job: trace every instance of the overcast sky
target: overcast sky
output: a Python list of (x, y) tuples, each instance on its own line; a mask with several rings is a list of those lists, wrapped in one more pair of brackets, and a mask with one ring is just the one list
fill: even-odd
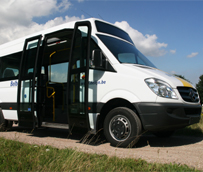
[(117, 25), (128, 32), (138, 49), (145, 55), (160, 69), (170, 73), (183, 75), (195, 85), (199, 81), (199, 76), (203, 74), (203, 0), (196, 1), (194, 0), (189, 1), (177, 0), (159, 0), (155, 1), (151, 0), (95, 0), (1, 0), (0, 4), (0, 44), (10, 41), (29, 34), (38, 31), (67, 22), (75, 20), (93, 17), (102, 19)]

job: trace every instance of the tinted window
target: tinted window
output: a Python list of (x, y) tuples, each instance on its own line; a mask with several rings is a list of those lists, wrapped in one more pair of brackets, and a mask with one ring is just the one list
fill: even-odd
[(2, 80), (17, 79), (18, 78), (20, 62), (21, 57), (21, 53), (16, 53), (14, 54), (13, 54), (6, 56), (0, 58), (0, 80)]
[(98, 32), (101, 32), (113, 35), (119, 37), (128, 41), (132, 43), (133, 44), (132, 40), (131, 39), (127, 33), (120, 29), (111, 25), (98, 21), (95, 21), (95, 22), (97, 29)]
[[(71, 44), (73, 30), (72, 29), (70, 30), (64, 30), (58, 31), (54, 33), (48, 34), (46, 35), (47, 39), (45, 43), (45, 48), (43, 54), (43, 63), (44, 69), (41, 71), (44, 73), (48, 75), (48, 80), (51, 82), (63, 83), (67, 82), (68, 66), (69, 57)], [(80, 45), (79, 43), (79, 45), (77, 44), (79, 47)]]
[(34, 39), (36, 40), (29, 41), (27, 42), (27, 46), (25, 52), (23, 53), (25, 53), (23, 58), (22, 69), (21, 73), (23, 78), (25, 77), (29, 77), (29, 78), (33, 76), (34, 69), (35, 63), (37, 52), (37, 48), (39, 40), (40, 39)]
[(51, 72), (50, 81), (53, 82), (62, 83), (67, 82), (67, 76), (68, 66), (68, 62), (65, 62), (63, 63), (54, 64), (48, 67), (50, 68), (47, 70), (51, 70), (50, 74)]

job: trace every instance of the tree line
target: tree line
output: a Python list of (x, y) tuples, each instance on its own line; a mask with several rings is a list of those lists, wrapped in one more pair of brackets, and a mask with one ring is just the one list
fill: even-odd
[(199, 78), (199, 82), (196, 84), (196, 88), (198, 91), (200, 97), (201, 105), (203, 102), (203, 76), (202, 74)]

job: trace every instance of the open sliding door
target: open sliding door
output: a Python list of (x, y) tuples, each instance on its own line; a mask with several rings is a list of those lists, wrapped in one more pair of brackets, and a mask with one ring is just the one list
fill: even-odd
[(37, 118), (37, 110), (36, 105), (37, 97), (36, 99), (37, 91), (37, 73), (39, 51), (42, 37), (41, 35), (35, 37), (29, 38), (25, 40), (24, 47), (21, 60), (19, 76), (18, 87), (18, 94), (17, 101), (18, 107), (17, 112), (18, 110), (18, 116), (19, 126), (23, 126), (35, 128), (36, 122), (38, 121)]
[(69, 68), (68, 77), (68, 92), (67, 96), (68, 104), (68, 116), (69, 126), (72, 127), (76, 126), (77, 127), (82, 127), (90, 129), (88, 111), (88, 91), (89, 66), (90, 48), (91, 30), (91, 26), (90, 22), (78, 22), (75, 24), (74, 33), (72, 39), (71, 49), (70, 54)]

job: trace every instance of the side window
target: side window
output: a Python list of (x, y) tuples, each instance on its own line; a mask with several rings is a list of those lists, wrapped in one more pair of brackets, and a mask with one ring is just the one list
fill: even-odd
[(30, 41), (28, 42), (24, 56), (23, 63), (22, 72), (21, 70), (22, 77), (30, 77), (28, 78), (32, 77), (34, 71), (33, 71), (35, 63), (36, 56), (37, 50), (37, 46), (39, 41), (38, 39), (36, 40)]
[(6, 68), (3, 73), (3, 78), (15, 77), (16, 76), (19, 74), (19, 70), (14, 68)]
[(52, 64), (54, 65), (49, 66), (49, 70), (51, 70), (50, 79), (51, 83), (52, 82), (64, 83), (67, 82), (67, 76), (68, 66), (68, 62), (63, 62), (65, 63)]
[(19, 70), (21, 55), (21, 53), (16, 53), (14, 54), (9, 55), (2, 57), (1, 56), (0, 63), (0, 80), (6, 80), (13, 79), (17, 79), (19, 74)]
[(41, 70), (41, 73), (48, 75), (48, 81), (51, 83), (66, 83), (67, 81), (68, 67), (70, 50), (72, 38), (73, 30), (71, 29), (67, 29), (65, 30), (57, 31), (57, 32), (46, 35), (47, 39), (45, 43), (45, 49), (43, 53), (43, 63), (44, 69)]
[(72, 69), (75, 69), (85, 67), (86, 64), (87, 54), (86, 50), (87, 46), (87, 32), (88, 30), (86, 26), (82, 26), (78, 28), (75, 42), (74, 47), (72, 62)]

